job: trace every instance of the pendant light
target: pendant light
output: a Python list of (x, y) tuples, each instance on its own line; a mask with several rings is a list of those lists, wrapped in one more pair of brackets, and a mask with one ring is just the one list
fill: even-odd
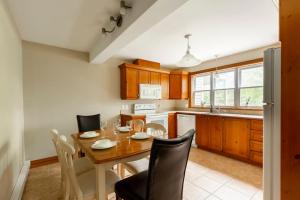
[(193, 35), (189, 34), (187, 34), (183, 37), (186, 39), (187, 39), (187, 49), (186, 53), (182, 58), (176, 65), (179, 67), (191, 67), (201, 64), (201, 60), (197, 59), (194, 55), (190, 53), (191, 47), (189, 42), (189, 38)]

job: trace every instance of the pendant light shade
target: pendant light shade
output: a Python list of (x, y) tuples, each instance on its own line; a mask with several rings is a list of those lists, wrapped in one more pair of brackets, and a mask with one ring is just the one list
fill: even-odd
[(190, 52), (191, 47), (189, 43), (189, 38), (191, 35), (192, 34), (188, 34), (183, 37), (187, 39), (187, 49), (186, 53), (182, 58), (176, 65), (179, 67), (191, 67), (196, 66), (200, 64), (201, 64), (201, 60), (200, 60), (197, 58), (192, 54)]

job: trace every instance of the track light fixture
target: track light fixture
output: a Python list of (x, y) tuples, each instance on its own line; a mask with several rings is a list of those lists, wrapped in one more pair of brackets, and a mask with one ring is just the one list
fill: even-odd
[(120, 11), (117, 17), (111, 16), (110, 17), (110, 21), (111, 27), (114, 27), (110, 30), (109, 30), (103, 27), (102, 30), (102, 32), (105, 36), (107, 33), (111, 33), (115, 31), (116, 29), (116, 27), (121, 27), (122, 25), (123, 20), (123, 16), (126, 15), (127, 9), (131, 9), (133, 7), (125, 4), (127, 3), (123, 0), (121, 0), (120, 3)]

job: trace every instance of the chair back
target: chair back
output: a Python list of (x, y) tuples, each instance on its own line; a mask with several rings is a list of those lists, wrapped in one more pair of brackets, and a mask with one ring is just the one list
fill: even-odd
[(167, 138), (167, 134), (166, 136), (167, 131), (165, 127), (163, 125), (155, 123), (147, 123), (145, 126), (147, 132), (147, 134), (149, 129), (150, 134), (154, 137), (163, 138)]
[(126, 124), (130, 124), (130, 125), (134, 131), (142, 132), (144, 130), (144, 126), (145, 124), (143, 120), (139, 119), (135, 119), (133, 120), (127, 121)]
[(173, 139), (163, 139), (155, 138), (153, 141), (150, 158), (148, 176), (147, 187), (146, 200), (163, 200), (167, 199), (178, 200), (182, 200), (183, 194), (183, 187), (185, 172), (191, 145), (193, 137), (195, 130), (191, 130), (181, 137)]
[[(52, 129), (50, 132), (52, 135), (52, 141), (55, 147), (55, 148), (58, 158), (61, 168), (61, 174), (63, 177), (63, 172), (62, 165), (61, 156), (60, 152), (59, 139), (61, 136), (56, 129)], [(66, 138), (65, 139), (66, 141)]]
[(77, 115), (77, 121), (79, 132), (83, 132), (90, 131), (100, 130), (100, 114), (95, 114), (97, 115), (82, 116), (84, 115)]
[(67, 142), (65, 137), (63, 136), (59, 138), (59, 142), (61, 158), (63, 167), (64, 173), (66, 176), (67, 181), (71, 187), (72, 192), (74, 192), (74, 195), (77, 200), (83, 200), (83, 194), (80, 188), (75, 171), (73, 161), (73, 157), (75, 153), (75, 150), (73, 146), (68, 143)]

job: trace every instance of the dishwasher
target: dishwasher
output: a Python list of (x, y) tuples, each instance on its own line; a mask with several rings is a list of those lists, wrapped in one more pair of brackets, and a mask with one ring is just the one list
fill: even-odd
[[(196, 119), (195, 115), (181, 114), (177, 114), (177, 135), (180, 136), (184, 135), (185, 133), (191, 129), (193, 129), (195, 130), (196, 123)], [(196, 147), (195, 138), (195, 134), (193, 138), (192, 146)]]

